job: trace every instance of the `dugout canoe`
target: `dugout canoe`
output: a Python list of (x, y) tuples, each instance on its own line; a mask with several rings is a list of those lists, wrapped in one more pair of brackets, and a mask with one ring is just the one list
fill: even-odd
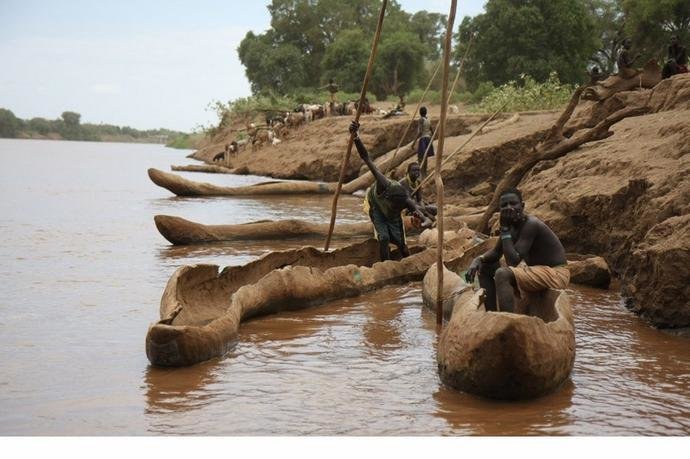
[[(288, 310), (305, 308), (340, 298), (351, 297), (387, 285), (420, 280), (437, 255), (435, 250), (410, 247), (412, 255), (400, 261), (378, 262), (378, 243), (371, 239), (364, 242), (326, 253), (312, 247), (272, 253), (246, 265), (221, 269), (215, 265), (194, 265), (180, 267), (169, 280), (162, 297), (160, 307), (161, 320), (150, 326), (146, 338), (146, 354), (151, 364), (161, 366), (186, 366), (223, 355), (233, 347), (237, 339), (237, 333), (241, 322), (252, 317)], [(452, 258), (462, 254), (464, 246), (449, 248), (446, 255)]]
[(218, 165), (204, 164), (193, 164), (189, 165), (171, 165), (171, 171), (196, 172), (210, 173), (229, 174), (234, 174), (234, 169)]
[[(329, 224), (319, 224), (293, 219), (273, 221), (260, 221), (234, 225), (206, 225), (174, 216), (156, 215), (153, 219), (158, 230), (164, 238), (174, 245), (183, 245), (218, 242), (246, 240), (279, 240), (297, 238), (326, 237), (329, 228)], [(333, 238), (342, 239), (356, 237), (370, 237), (373, 233), (373, 225), (369, 222), (347, 224), (337, 224), (334, 229)], [(449, 217), (444, 219), (445, 228), (461, 228), (462, 220), (458, 217)], [(412, 225), (411, 218), (404, 217), (406, 231), (410, 234), (414, 234), (419, 231)]]
[[(455, 300), (451, 316), (442, 333), (438, 344), (437, 359), (439, 376), (444, 383), (458, 390), (493, 399), (510, 400), (535, 398), (553, 392), (569, 378), (575, 360), (575, 331), (573, 315), (569, 299), (564, 290), (548, 290), (533, 294), (524, 300), (526, 314), (485, 311), (484, 304), (485, 292), (481, 289), (475, 291), (450, 271), (445, 271), (443, 276), (455, 282)], [(433, 297), (434, 292), (427, 293)], [(424, 288), (429, 288), (425, 282)]]
[(296, 181), (289, 182), (281, 181), (271, 181), (247, 186), (231, 187), (222, 186), (189, 180), (174, 174), (168, 173), (151, 167), (148, 171), (149, 178), (157, 185), (170, 191), (177, 196), (193, 197), (198, 196), (251, 196), (297, 194), (334, 194), (336, 183)]

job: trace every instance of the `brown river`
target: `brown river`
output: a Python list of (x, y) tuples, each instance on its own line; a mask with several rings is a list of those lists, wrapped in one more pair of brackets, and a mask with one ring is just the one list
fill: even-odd
[[(261, 242), (174, 248), (155, 230), (154, 214), (174, 215), (209, 224), (238, 223), (265, 219), (298, 218), (327, 223), (331, 197), (298, 197), (277, 199), (177, 198), (149, 181), (145, 169), (188, 163), (186, 152), (150, 145), (14, 140), (0, 139), (0, 263), (0, 435), (366, 435), (690, 435), (690, 340), (654, 329), (625, 309), (617, 292), (571, 287), (577, 330), (577, 355), (571, 380), (555, 393), (533, 401), (508, 403), (484, 400), (446, 388), (440, 383), (435, 364), (436, 329), (434, 317), (422, 310), (420, 283), (398, 286), (314, 308), (262, 318), (241, 325), (239, 345), (226, 357), (179, 370), (150, 367), (143, 346), (148, 325), (158, 319), (158, 305), (165, 283), (178, 266), (203, 262), (224, 265), (243, 264), (271, 250), (303, 245), (309, 241)], [(261, 177), (182, 173), (186, 178), (235, 186), (263, 181)], [(343, 197), (339, 209), (339, 222), (364, 220), (359, 199)]]

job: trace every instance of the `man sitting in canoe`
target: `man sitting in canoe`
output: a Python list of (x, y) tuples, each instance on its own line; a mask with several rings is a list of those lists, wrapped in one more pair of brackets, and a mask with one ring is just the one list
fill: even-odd
[(396, 181), (386, 178), (378, 169), (371, 160), (367, 150), (358, 135), (359, 123), (353, 121), (349, 129), (354, 138), (354, 142), (360, 157), (377, 180), (368, 190), (365, 197), (365, 207), (374, 226), (375, 236), (379, 242), (380, 260), (384, 261), (390, 259), (389, 244), (392, 243), (397, 246), (403, 257), (409, 256), (409, 251), (406, 245), (404, 228), (401, 213), (404, 209), (408, 209), (411, 213), (422, 221), (422, 227), (427, 228), (433, 225), (431, 221), (408, 194), (404, 187)]
[(432, 219), (434, 219), (437, 213), (437, 207), (432, 204), (423, 203), (421, 187), (419, 187), (420, 183), (421, 171), (419, 163), (413, 162), (408, 165), (406, 176), (402, 179), (399, 182), (418, 205), (425, 215)]
[[(547, 225), (536, 217), (524, 214), (524, 204), (521, 193), (514, 187), (503, 192), (500, 198), (500, 239), (494, 248), (473, 260), (466, 274), (466, 280), (470, 283), (479, 272), (479, 284), (486, 292), (485, 306), (487, 311), (495, 311), (497, 298), (500, 311), (509, 312), (524, 312), (514, 310), (514, 288), (519, 292), (535, 292), (551, 288), (562, 289), (568, 285), (570, 278), (565, 255), (565, 251), (559, 239)], [(503, 255), (508, 267), (500, 267), (499, 262)]]

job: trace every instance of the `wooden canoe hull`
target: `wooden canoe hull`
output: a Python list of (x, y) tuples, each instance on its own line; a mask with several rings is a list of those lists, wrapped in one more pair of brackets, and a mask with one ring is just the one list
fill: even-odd
[[(162, 236), (174, 245), (183, 245), (230, 241), (253, 240), (280, 240), (297, 238), (326, 237), (329, 228), (329, 224), (320, 224), (299, 220), (292, 219), (273, 221), (262, 221), (233, 225), (206, 225), (174, 216), (156, 215), (154, 219), (155, 224)], [(359, 237), (369, 237), (373, 235), (373, 225), (369, 222), (338, 224), (334, 227), (333, 239), (343, 239)], [(444, 227), (449, 228), (462, 228), (462, 220), (457, 217), (449, 217), (444, 219)], [(413, 226), (411, 217), (404, 217), (405, 227), (408, 234), (416, 234), (419, 230)]]
[[(227, 268), (221, 271), (217, 265), (201, 265), (183, 266), (176, 271), (168, 282), (161, 300), (160, 311), (161, 320), (149, 327), (146, 339), (146, 354), (152, 364), (162, 366), (186, 366), (223, 355), (236, 343), (238, 329), (242, 321), (251, 317), (321, 304), (327, 301), (356, 295), (387, 285), (420, 280), (436, 257), (436, 250), (411, 247), (412, 255), (400, 261), (378, 262), (378, 244), (374, 239), (326, 253), (312, 247), (271, 253), (247, 265)], [(462, 255), (463, 247), (448, 248), (446, 253), (451, 258)]]
[(207, 164), (193, 164), (189, 165), (171, 165), (171, 171), (192, 172), (214, 173), (227, 174), (233, 174), (234, 170), (224, 166)]
[(461, 294), (457, 300), (451, 318), (440, 337), (437, 359), (439, 375), (444, 383), (456, 389), (489, 398), (510, 400), (534, 398), (554, 391), (568, 379), (573, 367), (575, 356), (575, 332), (573, 316), (568, 296), (564, 291), (548, 290), (535, 295), (530, 301), (530, 315), (483, 311), (482, 289), (477, 292), (468, 291)]
[(231, 187), (222, 186), (189, 180), (174, 174), (169, 173), (150, 167), (148, 174), (153, 183), (170, 191), (177, 196), (195, 197), (200, 196), (250, 196), (273, 195), (306, 194), (334, 194), (336, 184), (320, 182), (283, 182), (279, 181), (267, 182), (247, 186)]

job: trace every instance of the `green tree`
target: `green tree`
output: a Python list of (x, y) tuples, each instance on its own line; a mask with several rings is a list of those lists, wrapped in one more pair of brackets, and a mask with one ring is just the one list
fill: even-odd
[(372, 90), (379, 100), (390, 94), (395, 94), (402, 100), (407, 93), (418, 83), (420, 75), (425, 74), (423, 66), (425, 47), (413, 33), (404, 31), (395, 31), (382, 38), (380, 45), (372, 83)]
[(28, 125), (27, 126), (29, 130), (37, 133), (41, 135), (45, 135), (54, 130), (54, 129), (50, 121), (44, 118), (36, 117), (28, 121)]
[(331, 78), (335, 79), (338, 84), (340, 89), (346, 92), (357, 92), (361, 90), (362, 82), (366, 69), (370, 52), (370, 39), (367, 39), (362, 31), (358, 29), (344, 30), (326, 51), (322, 63), (324, 82)]
[(586, 4), (590, 15), (593, 18), (596, 36), (599, 37), (600, 43), (599, 47), (591, 59), (592, 63), (598, 66), (604, 73), (609, 74), (613, 73), (615, 69), (617, 57), (620, 51), (625, 34), (624, 30), (625, 24), (625, 17), (619, 0), (587, 0)]
[(432, 60), (436, 60), (442, 56), (443, 48), (443, 38), (444, 40), (447, 24), (447, 16), (439, 13), (431, 13), (427, 11), (417, 11), (410, 19), (410, 31), (417, 35), (421, 43), (425, 45), (426, 49), (425, 58)]
[(7, 138), (16, 138), (21, 128), (21, 120), (16, 117), (13, 112), (8, 109), (0, 108), (0, 137)]
[(61, 114), (61, 119), (58, 124), (58, 130), (60, 134), (64, 139), (73, 140), (82, 140), (82, 135), (80, 121), (81, 115), (78, 113), (70, 111), (66, 111)]
[(636, 52), (641, 53), (643, 60), (649, 59), (664, 60), (667, 56), (666, 48), (672, 35), (678, 35), (681, 42), (687, 44), (690, 39), (690, 0), (621, 0), (622, 8), (625, 15), (625, 32), (631, 39)]
[[(268, 7), (271, 18), (271, 28), (259, 36), (249, 31), (238, 47), (238, 53), (254, 93), (258, 93), (273, 90), (280, 94), (288, 94), (302, 87), (315, 88), (327, 81), (329, 75), (341, 81), (345, 76), (332, 61), (337, 54), (348, 56), (358, 54), (360, 42), (356, 41), (357, 49), (347, 54), (341, 45), (336, 51), (329, 51), (342, 37), (352, 45), (355, 36), (343, 33), (347, 31), (360, 31), (366, 39), (367, 52), (370, 50), (371, 37), (375, 29), (382, 0), (273, 0)], [(387, 7), (383, 35), (397, 31), (411, 31), (411, 16), (403, 11), (397, 1), (390, 1)], [(436, 46), (434, 33), (438, 28), (433, 21), (441, 21), (440, 15), (431, 14), (427, 20), (430, 30), (417, 30), (424, 40), (430, 40), (429, 50)], [(347, 60), (346, 66), (360, 68)], [(366, 66), (368, 53), (362, 65)]]
[(586, 65), (599, 46), (599, 41), (595, 36), (594, 22), (587, 9), (583, 0), (489, 0), (486, 5), (486, 12), (472, 18), (465, 18), (459, 27), (458, 36), (459, 44), (455, 57), (458, 62), (464, 54), (470, 35), (475, 34), (475, 42), (466, 61), (466, 78), (473, 88), (484, 80), (498, 84), (518, 80), (521, 74), (531, 75), (537, 82), (546, 81), (554, 70), (562, 82), (577, 83), (584, 79)]

